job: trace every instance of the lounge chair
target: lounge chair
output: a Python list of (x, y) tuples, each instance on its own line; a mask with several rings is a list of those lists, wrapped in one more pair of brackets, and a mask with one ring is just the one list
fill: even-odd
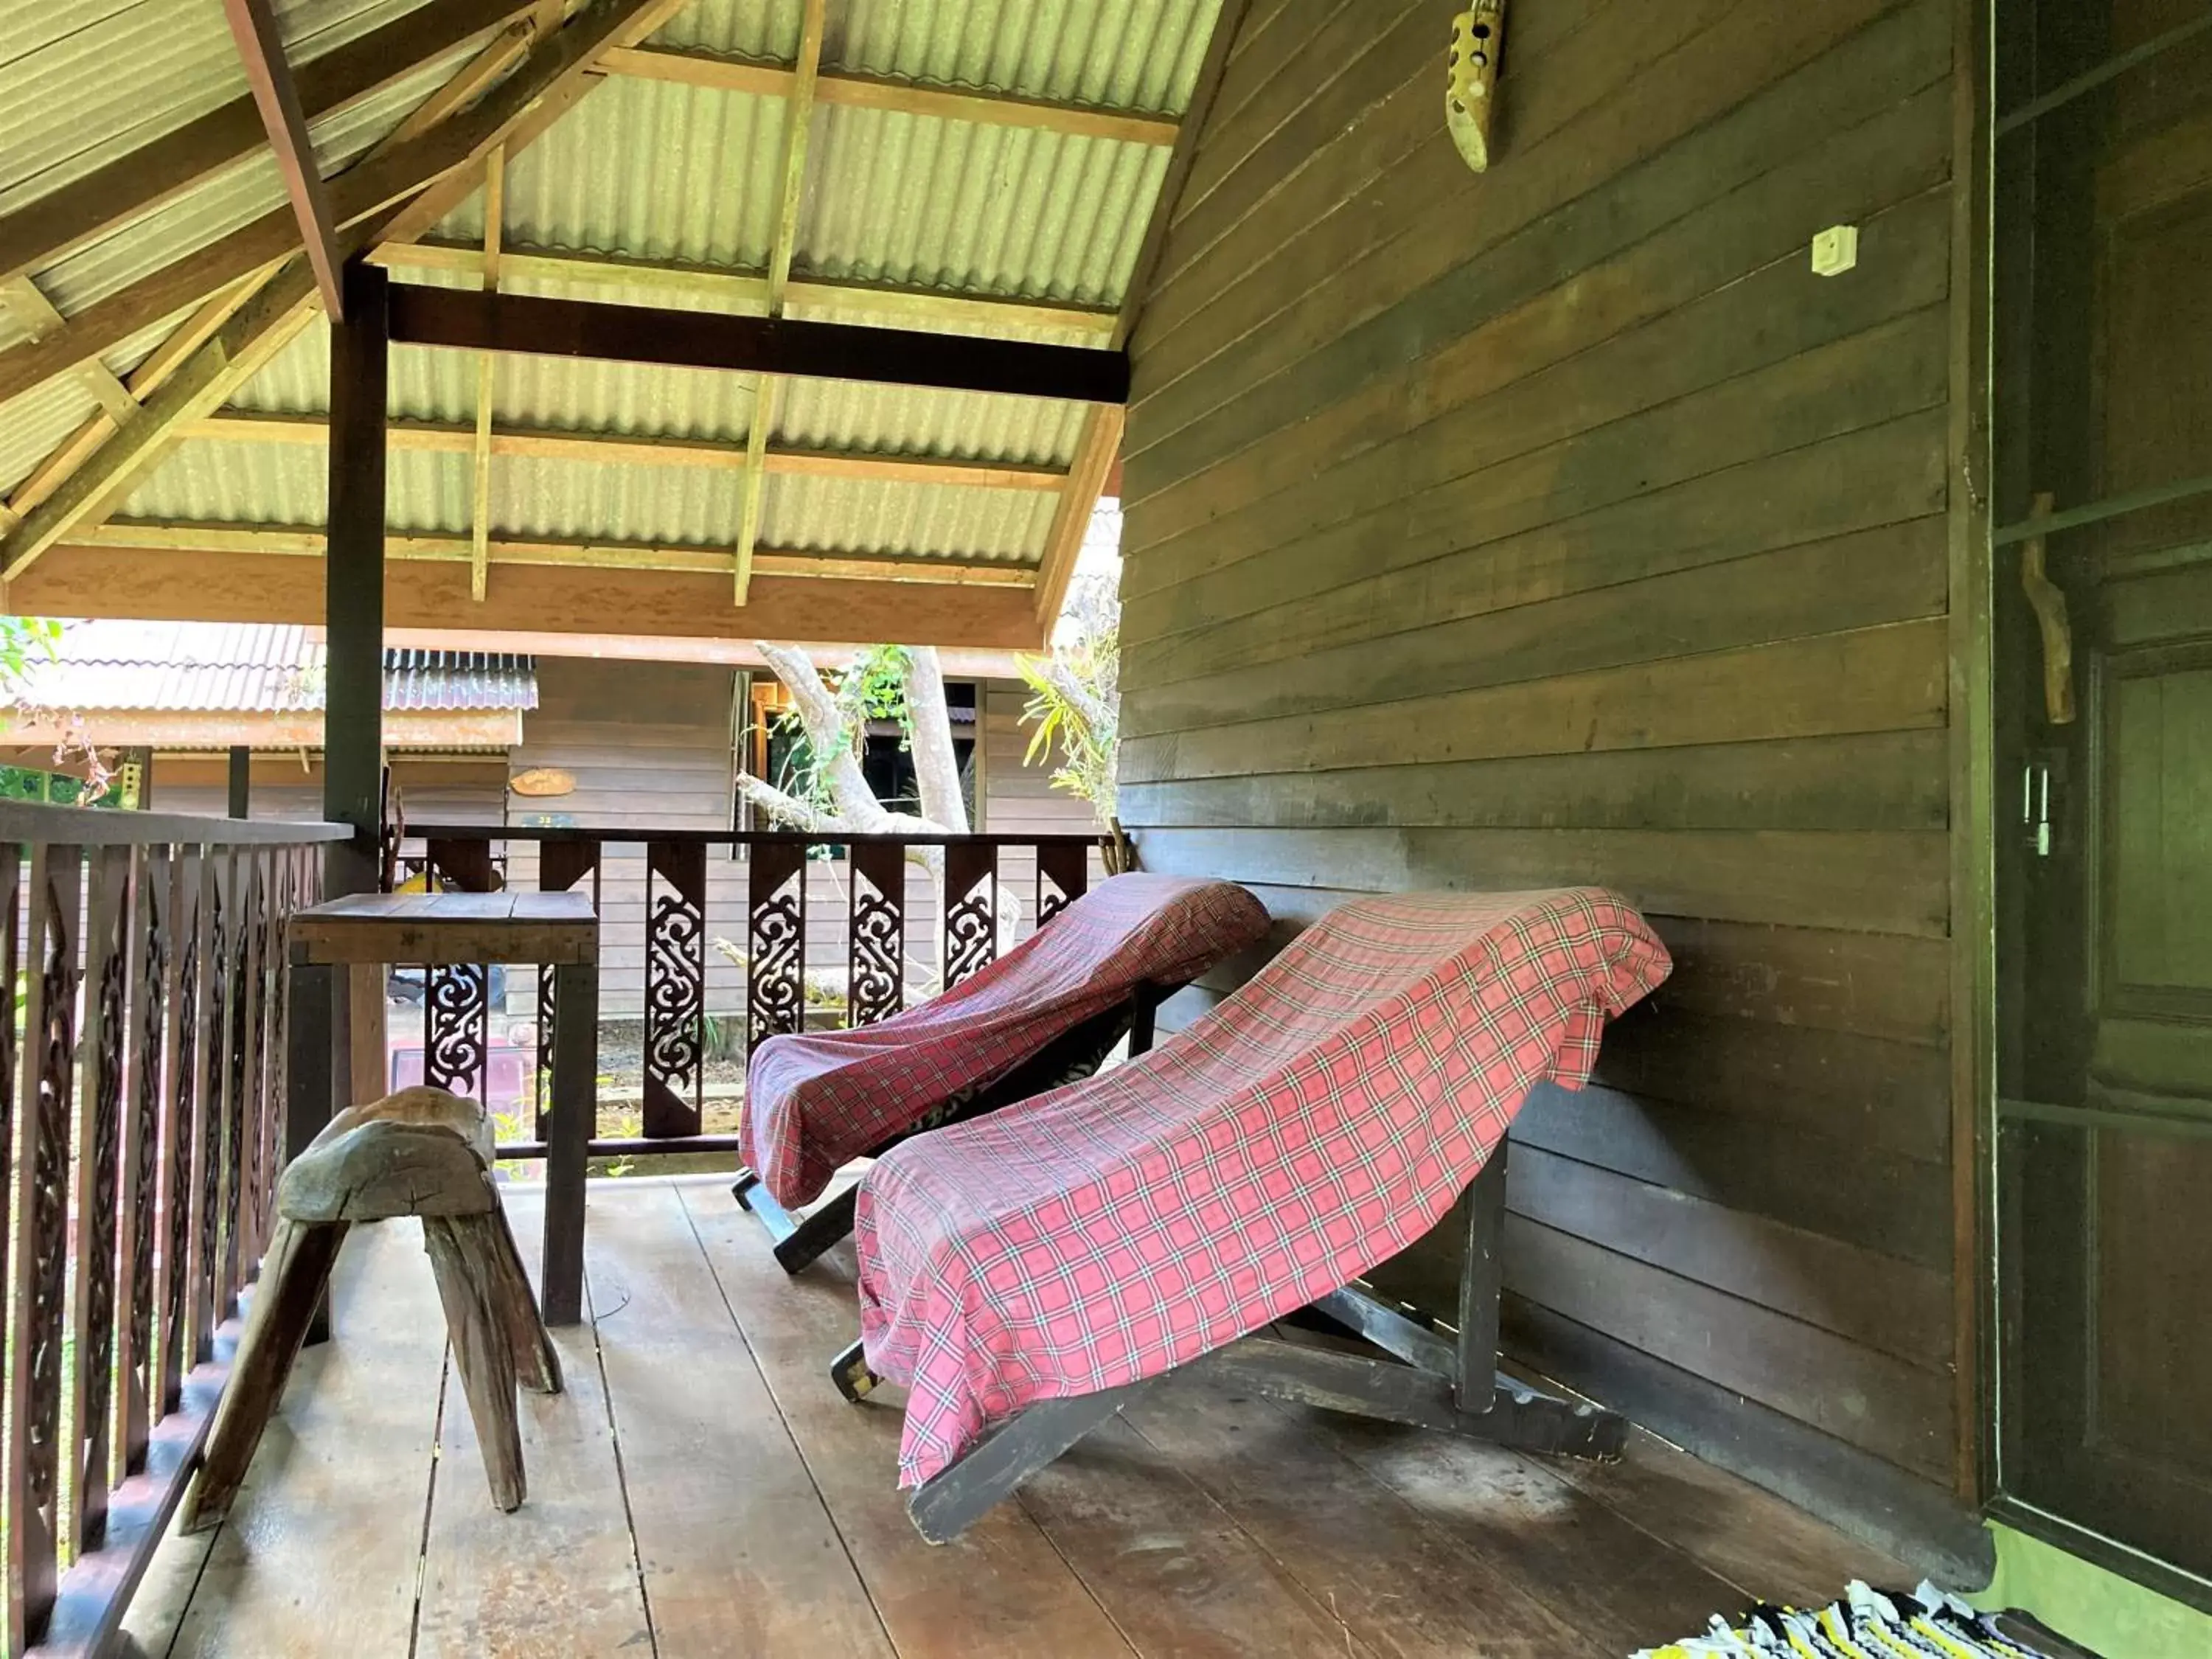
[(780, 1264), (795, 1273), (852, 1230), (851, 1188), (800, 1220), (791, 1212), (819, 1198), (840, 1168), (859, 1157), (881, 1154), (913, 1133), (975, 1117), (1093, 1073), (1126, 1034), (1138, 1052), (1150, 1045), (1152, 1013), (1158, 1002), (1222, 959), (1261, 940), (1269, 922), (1265, 908), (1241, 887), (1225, 882), (1136, 872), (1111, 878), (1069, 904), (1020, 945), (941, 995), (879, 1023), (841, 1031), (772, 1036), (752, 1055), (743, 1127), (750, 1163), (734, 1191), (769, 1230)]
[[(832, 1365), (838, 1385), (857, 1399), (879, 1374), (908, 1386), (899, 1470), (915, 1525), (932, 1541), (948, 1540), (1115, 1410), (1133, 1387), (1203, 1358), (1255, 1391), (1551, 1452), (1617, 1456), (1626, 1427), (1613, 1414), (1549, 1397), (1497, 1376), (1498, 1274), (1507, 1126), (1533, 1086), (1586, 1082), (1606, 1021), (1649, 993), (1671, 968), (1665, 948), (1625, 901), (1599, 889), (1502, 896), (1419, 895), (1355, 901), (1330, 912), (1207, 1017), (1122, 1066), (982, 1119), (912, 1139), (878, 1163), (860, 1182), (856, 1208), (862, 1341)], [(1373, 1289), (1442, 1244), (1455, 1256), (1456, 1302), (1425, 1310)], [(1255, 1334), (1310, 1309), (1366, 1340), (1355, 1352)]]

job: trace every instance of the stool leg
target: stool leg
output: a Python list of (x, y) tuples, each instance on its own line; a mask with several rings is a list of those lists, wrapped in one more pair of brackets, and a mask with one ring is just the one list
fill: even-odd
[(479, 1443), (493, 1500), (501, 1511), (512, 1511), (520, 1505), (526, 1492), (516, 1400), (517, 1382), (514, 1346), (501, 1316), (493, 1251), (487, 1248), (486, 1216), (423, 1218), (422, 1226), (447, 1318), (454, 1362), (459, 1373)]
[(507, 1332), (520, 1385), (537, 1393), (558, 1394), (563, 1386), (560, 1359), (545, 1328), (504, 1210), (497, 1208), (484, 1217), (466, 1218), (483, 1224), (487, 1257), (493, 1273), (492, 1288), (502, 1325)]
[(348, 1225), (343, 1223), (301, 1223), (280, 1217), (276, 1222), (247, 1322), (210, 1431), (197, 1484), (188, 1498), (181, 1525), (185, 1533), (201, 1532), (219, 1523), (228, 1513), (317, 1311)]

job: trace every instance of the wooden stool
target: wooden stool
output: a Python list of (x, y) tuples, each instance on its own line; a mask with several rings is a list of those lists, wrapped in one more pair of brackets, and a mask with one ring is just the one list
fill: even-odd
[(480, 1443), (494, 1502), (504, 1512), (519, 1507), (526, 1492), (515, 1389), (559, 1393), (562, 1376), (489, 1173), (492, 1139), (482, 1108), (442, 1090), (417, 1087), (339, 1113), (282, 1175), (276, 1191), (277, 1218), (246, 1323), (183, 1518), (185, 1532), (205, 1530), (227, 1515), (288, 1378), (350, 1224), (419, 1217), (446, 1314), (453, 1351)]

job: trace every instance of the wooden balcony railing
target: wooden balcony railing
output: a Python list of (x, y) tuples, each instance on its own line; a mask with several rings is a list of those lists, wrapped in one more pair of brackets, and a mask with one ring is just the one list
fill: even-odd
[(319, 843), (346, 837), (343, 826), (260, 823), (0, 803), (0, 980), (16, 990), (22, 1025), (0, 1019), (0, 1224), (6, 1247), (5, 1540), (9, 1653), (103, 1651), (179, 1498), (226, 1375), (241, 1288), (257, 1271), (283, 1147), (287, 1028), (282, 935), (287, 917), (319, 887)]
[[(597, 902), (608, 892), (612, 849), (623, 849), (623, 914), (601, 903), (602, 1012), (620, 1005), (616, 975), (635, 973), (642, 1029), (640, 1136), (593, 1136), (593, 1157), (736, 1149), (737, 1137), (704, 1133), (709, 963), (733, 953), (743, 959), (741, 1006), (747, 1053), (770, 1035), (799, 1030), (809, 1017), (809, 970), (842, 980), (838, 1023), (863, 1025), (890, 1017), (916, 998), (960, 982), (1086, 890), (1103, 838), (1080, 835), (878, 836), (826, 838), (791, 832), (408, 825), (412, 865), (463, 890), (523, 881), (543, 891), (568, 890), (589, 879)], [(424, 988), (424, 1079), (484, 1099), (489, 1006), (484, 969), (434, 969)], [(538, 984), (538, 1054), (550, 1054), (554, 1008), (549, 974)], [(502, 1141), (507, 1157), (542, 1156), (543, 1121), (530, 1138)]]

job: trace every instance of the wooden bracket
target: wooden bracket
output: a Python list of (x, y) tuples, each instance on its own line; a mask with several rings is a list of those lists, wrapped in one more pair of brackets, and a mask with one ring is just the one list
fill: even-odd
[[(2068, 604), (2064, 592), (2045, 573), (2045, 538), (2039, 533), (2021, 543), (2021, 585), (2037, 617), (2042, 637), (2046, 715), (2051, 725), (2070, 725), (2077, 716), (2072, 669), (2073, 646)], [(2033, 518), (2047, 519), (2054, 509), (2054, 496), (2048, 492), (2039, 492), (2033, 500)]]

